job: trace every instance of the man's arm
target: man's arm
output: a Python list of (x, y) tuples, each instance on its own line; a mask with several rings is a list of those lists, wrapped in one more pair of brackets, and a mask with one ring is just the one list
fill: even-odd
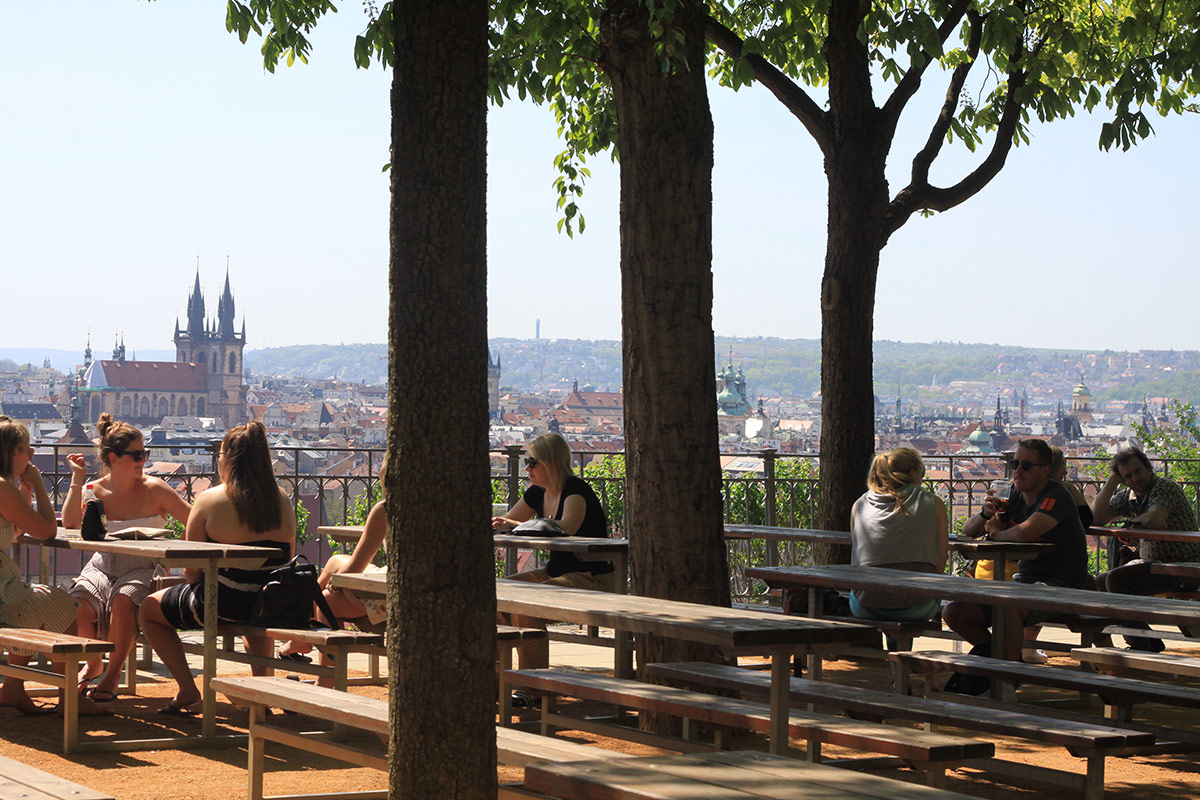
[(1117, 515), (1111, 506), (1111, 502), (1115, 491), (1121, 485), (1120, 476), (1113, 471), (1098, 493), (1091, 506), (1094, 518), (1093, 525), (1102, 526), (1113, 520)]
[(963, 524), (962, 535), (973, 539), (982, 537), (988, 532), (987, 525), (990, 521), (996, 519), (997, 513), (996, 500), (990, 492), (983, 501), (980, 512), (968, 518)]
[(1049, 514), (1040, 511), (1036, 511), (1022, 523), (1005, 528), (998, 519), (989, 521), (987, 527), (990, 538), (996, 541), (1025, 542), (1037, 541), (1057, 525), (1059, 521)]

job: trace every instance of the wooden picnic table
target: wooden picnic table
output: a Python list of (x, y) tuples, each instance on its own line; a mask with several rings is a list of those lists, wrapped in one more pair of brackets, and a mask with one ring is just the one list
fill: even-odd
[(317, 528), (318, 535), (323, 535), (330, 541), (346, 544), (355, 544), (360, 540), (366, 526), (360, 525), (334, 526), (323, 526)]
[[(190, 568), (204, 570), (204, 606), (207, 611), (203, 631), (203, 719), (201, 743), (211, 743), (216, 740), (216, 698), (209, 681), (216, 674), (218, 641), (217, 580), (218, 569), (224, 567), (254, 568), (261, 565), (269, 558), (278, 554), (277, 549), (254, 546), (159, 538), (140, 540), (107, 539), (92, 541), (82, 539), (77, 530), (59, 528), (56, 538), (43, 540), (24, 535), (18, 540), (20, 544), (41, 546), (44, 570), (50, 549), (101, 552), (150, 558), (169, 568)], [(83, 742), (79, 749), (110, 750), (157, 749), (196, 744), (194, 740), (177, 738)]]
[[(715, 646), (730, 656), (745, 655), (769, 656), (772, 671), (770, 740), (773, 751), (783, 752), (787, 744), (788, 694), (792, 654), (811, 652), (814, 647), (877, 643), (878, 631), (862, 625), (622, 594), (590, 591), (503, 579), (496, 582), (497, 609), (501, 612), (571, 623), (612, 628), (616, 639), (614, 673), (621, 678), (632, 677), (632, 653), (628, 646), (628, 633), (644, 633)], [(382, 574), (343, 573), (332, 576), (333, 585), (377, 596), (386, 596), (386, 576)]]
[[(916, 598), (933, 598), (971, 602), (1017, 612), (1039, 610), (1062, 614), (1087, 615), (1147, 622), (1200, 627), (1200, 605), (1187, 601), (1155, 597), (1147, 597), (1005, 581), (980, 581), (972, 578), (847, 565), (828, 565), (803, 567), (748, 568), (746, 576), (762, 580), (773, 588), (808, 589), (812, 592), (817, 588), (880, 589), (900, 590)], [(997, 630), (992, 642), (1004, 642), (1003, 625), (1019, 624), (1019, 614), (1007, 614), (993, 621)], [(1002, 652), (1001, 657), (1019, 661), (1019, 652), (1013, 653)]]
[[(1007, 562), (1036, 557), (1039, 553), (1055, 548), (1054, 544), (1039, 542), (1008, 542), (958, 537), (950, 537), (949, 548), (973, 560), (983, 559), (1003, 562), (1005, 569), (993, 570), (995, 580), (1004, 580)], [(851, 542), (850, 532), (752, 525), (725, 525), (725, 538), (735, 540), (762, 539), (767, 541), (816, 543), (849, 546)]]
[[(694, 800), (850, 800), (948, 800), (967, 797), (961, 794), (847, 769), (816, 764), (762, 752), (741, 750), (636, 758), (608, 759), (561, 764), (533, 764), (526, 766), (524, 789), (559, 800)], [(510, 796), (501, 791), (501, 800)]]

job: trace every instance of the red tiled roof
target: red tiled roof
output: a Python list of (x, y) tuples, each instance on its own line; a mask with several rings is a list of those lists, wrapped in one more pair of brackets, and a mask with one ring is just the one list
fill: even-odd
[(207, 391), (205, 366), (194, 363), (146, 361), (127, 361), (123, 364), (116, 360), (105, 360), (101, 362), (105, 379), (109, 386), (127, 389), (184, 392)]

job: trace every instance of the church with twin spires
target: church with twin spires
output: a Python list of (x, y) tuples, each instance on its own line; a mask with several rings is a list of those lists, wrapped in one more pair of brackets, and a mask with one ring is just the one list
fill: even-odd
[(140, 361), (127, 358), (123, 340), (114, 345), (112, 359), (93, 361), (90, 341), (87, 347), (80, 384), (77, 388), (81, 421), (92, 424), (106, 411), (118, 419), (143, 427), (159, 424), (165, 416), (187, 416), (215, 418), (218, 428), (229, 428), (248, 421), (247, 388), (243, 381), (243, 351), (246, 343), (244, 316), (240, 331), (234, 327), (235, 305), (227, 270), (223, 292), (218, 301), (216, 319), (207, 318), (198, 269), (194, 286), (188, 299), (186, 325), (181, 328), (177, 318), (174, 336), (177, 359), (173, 362)]

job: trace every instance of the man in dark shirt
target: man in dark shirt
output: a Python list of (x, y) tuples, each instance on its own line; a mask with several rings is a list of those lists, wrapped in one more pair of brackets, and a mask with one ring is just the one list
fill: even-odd
[[(1197, 522), (1193, 507), (1178, 484), (1166, 478), (1155, 475), (1150, 461), (1140, 449), (1132, 446), (1120, 449), (1113, 457), (1111, 474), (1092, 504), (1096, 524), (1103, 525), (1117, 518), (1127, 518), (1136, 528), (1184, 531), (1197, 531)], [(1151, 574), (1152, 562), (1200, 561), (1200, 544), (1141, 538), (1136, 551), (1126, 550), (1128, 556), (1112, 569), (1097, 576), (1096, 588), (1103, 591), (1140, 595), (1150, 595), (1195, 589), (1195, 582), (1171, 576)], [(1159, 638), (1127, 637), (1126, 641), (1132, 649), (1160, 652), (1165, 647)], [(1149, 627), (1142, 623), (1130, 622), (1127, 627)]]
[[(1041, 552), (1037, 557), (1020, 561), (1018, 574), (1013, 578), (1017, 581), (1082, 588), (1090, 584), (1084, 532), (1073, 498), (1065, 488), (1049, 478), (1053, 453), (1044, 441), (1036, 439), (1020, 440), (1013, 464), (1013, 486), (1005, 511), (1000, 511), (1001, 499), (990, 495), (984, 502), (981, 512), (966, 521), (962, 534), (974, 538), (982, 537), (999, 541), (1032, 542), (1036, 541), (1054, 543), (1056, 547)], [(943, 608), (943, 618), (948, 626), (973, 646), (972, 653), (989, 656), (991, 649), (991, 607), (955, 600)], [(1014, 641), (1007, 642), (1006, 652), (1020, 652), (1022, 628), (1013, 624), (1008, 632)]]

